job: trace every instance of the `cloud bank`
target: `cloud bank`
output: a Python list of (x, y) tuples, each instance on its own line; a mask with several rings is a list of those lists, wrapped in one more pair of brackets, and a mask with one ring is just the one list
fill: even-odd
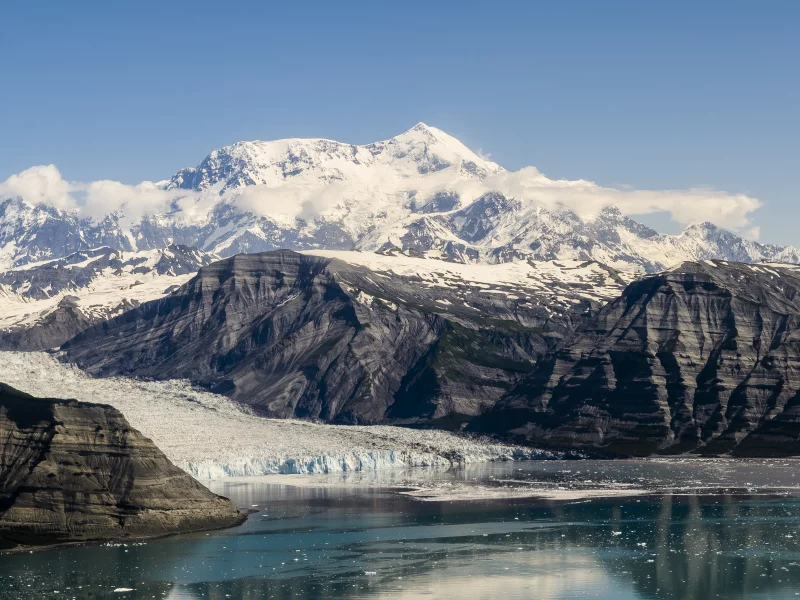
[(552, 180), (531, 166), (514, 172), (504, 171), (480, 180), (465, 178), (451, 169), (418, 178), (379, 178), (382, 183), (376, 187), (375, 180), (352, 180), (312, 186), (280, 182), (277, 186), (257, 185), (219, 195), (219, 187), (201, 191), (167, 190), (152, 182), (129, 185), (114, 181), (103, 180), (86, 183), (65, 180), (54, 164), (33, 167), (10, 177), (0, 184), (0, 197), (20, 197), (30, 204), (44, 204), (96, 220), (114, 211), (123, 216), (123, 222), (135, 223), (144, 216), (162, 214), (177, 207), (179, 219), (195, 221), (204, 218), (219, 201), (231, 203), (242, 210), (270, 217), (280, 222), (292, 222), (297, 218), (308, 220), (318, 215), (329, 214), (343, 203), (367, 203), (371, 206), (380, 207), (380, 197), (406, 198), (409, 191), (416, 190), (418, 199), (444, 190), (457, 192), (466, 203), (489, 191), (498, 191), (508, 197), (539, 205), (551, 211), (570, 210), (585, 218), (590, 218), (608, 206), (617, 206), (624, 215), (634, 216), (667, 211), (673, 220), (685, 226), (695, 222), (709, 221), (719, 226), (744, 232), (749, 238), (758, 237), (758, 228), (751, 223), (751, 215), (763, 205), (757, 198), (706, 188), (661, 191), (609, 188), (584, 180)]
[(527, 167), (515, 172), (501, 172), (486, 179), (482, 184), (485, 189), (501, 191), (505, 196), (538, 203), (550, 210), (569, 209), (583, 217), (592, 217), (608, 206), (616, 206), (624, 215), (633, 216), (667, 211), (673, 220), (685, 226), (694, 223), (709, 221), (726, 228), (739, 229), (750, 225), (750, 215), (764, 204), (759, 199), (741, 194), (734, 194), (707, 188), (696, 188), (685, 190), (664, 190), (660, 191), (608, 188), (586, 180), (551, 180), (533, 167)]

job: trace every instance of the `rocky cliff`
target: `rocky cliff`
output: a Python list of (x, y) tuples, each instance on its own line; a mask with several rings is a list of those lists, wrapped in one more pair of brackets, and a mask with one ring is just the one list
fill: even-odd
[(212, 493), (171, 463), (152, 442), (130, 427), (120, 412), (110, 406), (73, 401), (35, 398), (0, 384), (0, 547), (157, 536), (166, 534), (230, 526), (242, 521), (242, 514), (230, 501)]
[(749, 265), (719, 261), (692, 262), (630, 284), (621, 295), (582, 325), (571, 343), (547, 359), (484, 415), (473, 422), (471, 428), (556, 447), (587, 448), (623, 455), (694, 452), (711, 454), (784, 455), (800, 453), (800, 269), (791, 265)]
[(617, 272), (592, 262), (530, 263), (501, 266), (454, 265), (441, 261), (351, 253), (318, 256), (278, 251), (232, 257), (202, 268), (196, 277), (167, 297), (143, 305), (85, 331), (65, 345), (66, 358), (95, 375), (130, 374), (161, 379), (187, 377), (256, 407), (267, 416), (306, 417), (345, 423), (421, 420), (452, 427), (487, 409), (534, 367), (535, 362), (571, 334), (575, 319), (618, 293), (624, 283)]

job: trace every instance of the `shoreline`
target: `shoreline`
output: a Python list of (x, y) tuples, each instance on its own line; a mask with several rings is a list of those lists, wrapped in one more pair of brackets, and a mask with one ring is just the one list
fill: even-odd
[[(361, 490), (384, 491), (422, 502), (470, 502), (516, 500), (524, 499), (560, 502), (613, 498), (722, 495), (737, 496), (800, 497), (800, 488), (793, 476), (798, 459), (753, 459), (689, 457), (657, 457), (633, 459), (569, 459), (507, 463), (477, 463), (452, 467), (413, 468), (366, 472), (299, 474), (281, 474), (201, 480), (203, 484), (219, 492), (230, 485), (257, 484), (305, 489), (322, 489), (355, 492)], [(651, 467), (662, 473), (677, 469), (683, 474), (680, 480), (621, 477), (620, 472)], [(791, 480), (759, 480), (758, 472), (792, 472)]]
[(254, 510), (239, 507), (239, 517), (230, 524), (222, 526), (206, 527), (176, 532), (147, 536), (136, 536), (105, 539), (70, 541), (39, 545), (19, 545), (9, 548), (0, 548), (0, 556), (4, 555), (30, 553), (62, 549), (70, 547), (93, 546), (112, 546), (143, 545), (151, 541), (191, 534), (225, 530), (240, 526), (248, 520), (250, 515), (259, 512)]

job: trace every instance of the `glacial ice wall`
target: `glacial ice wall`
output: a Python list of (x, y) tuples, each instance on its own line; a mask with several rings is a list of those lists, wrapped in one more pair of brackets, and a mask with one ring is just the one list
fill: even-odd
[(75, 398), (86, 401), (109, 404), (120, 410), (132, 425), (153, 441), (171, 461), (198, 479), (285, 474), (365, 472), (397, 468), (422, 467), (446, 468), (456, 464), (556, 458), (554, 453), (537, 449), (499, 444), (488, 440), (435, 430), (425, 430), (388, 426), (342, 426), (287, 419), (269, 419), (256, 416), (227, 397), (198, 390), (184, 381), (144, 381), (122, 377), (94, 379), (73, 366), (63, 364), (49, 354), (41, 352), (1, 352), (0, 357), (0, 381), (39, 397)]
[(197, 479), (203, 480), (230, 477), (255, 476), (277, 474), (320, 474), (371, 471), (395, 468), (430, 467), (450, 467), (456, 465), (486, 462), (547, 459), (557, 458), (555, 454), (543, 450), (497, 445), (488, 445), (482, 448), (475, 448), (468, 452), (460, 453), (447, 457), (437, 453), (408, 450), (368, 450), (301, 456), (244, 456), (226, 460), (214, 459), (190, 460), (177, 464)]

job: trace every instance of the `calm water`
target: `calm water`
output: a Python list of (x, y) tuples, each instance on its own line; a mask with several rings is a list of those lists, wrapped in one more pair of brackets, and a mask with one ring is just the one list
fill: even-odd
[(363, 477), (346, 481), (350, 487), (294, 487), (264, 483), (215, 483), (213, 488), (245, 506), (259, 509), (243, 526), (222, 532), (180, 536), (139, 545), (76, 547), (53, 551), (0, 556), (0, 598), (244, 598), (248, 599), (409, 598), (579, 598), (620, 600), (646, 598), (795, 598), (800, 596), (800, 491), (797, 482), (800, 463), (793, 461), (557, 462), (486, 465), (456, 471), (383, 474), (392, 483), (412, 483), (433, 488), (470, 485), (497, 487), (534, 485), (552, 489), (599, 489), (626, 486), (648, 491), (647, 495), (562, 501), (486, 500), (453, 503), (422, 502), (383, 488), (365, 487)]

